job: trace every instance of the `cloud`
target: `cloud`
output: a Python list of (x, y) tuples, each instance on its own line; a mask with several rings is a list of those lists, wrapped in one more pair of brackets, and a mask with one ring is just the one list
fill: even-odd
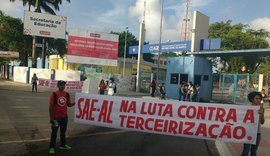
[(10, 0), (4, 0), (6, 1), (1, 0), (0, 3), (0, 10), (4, 12), (7, 15), (20, 18), (24, 18), (23, 17), (24, 8), (22, 2), (17, 0), (18, 1), (12, 2), (8, 1)]
[(194, 7), (199, 7), (206, 6), (218, 0), (191, 0), (190, 3), (191, 6)]
[(256, 30), (260, 29), (264, 29), (268, 31), (270, 31), (270, 26), (269, 28), (270, 22), (270, 18), (268, 17), (261, 17), (263, 18), (258, 18), (250, 22), (250, 24), (249, 24), (251, 28)]
[[(124, 31), (126, 26), (128, 26), (131, 33), (138, 37), (139, 31), (139, 24), (142, 19), (143, 12), (144, 6), (144, 0), (129, 1), (117, 0), (110, 0), (96, 1), (82, 0), (82, 3), (77, 2), (65, 3), (60, 8), (60, 10), (57, 14), (69, 17), (68, 18), (68, 28), (75, 28), (91, 30), (95, 31), (106, 32), (115, 31), (120, 32)], [(174, 41), (178, 41), (180, 38), (181, 29), (185, 7), (185, 0), (164, 0), (163, 18), (162, 31), (162, 41), (166, 41), (169, 40)], [(146, 0), (146, 41), (155, 42), (159, 42), (160, 22), (161, 4), (161, 0)], [(8, 1), (10, 0), (0, 0), (0, 9), (5, 13), (9, 15), (23, 19), (23, 10), (27, 9), (22, 6), (22, 1), (16, 0), (14, 4)], [(195, 8), (208, 5), (210, 3), (217, 0), (192, 0), (189, 15), (190, 18), (192, 18), (192, 12)], [(189, 27), (191, 30), (191, 22)]]
[[(146, 3), (145, 15), (146, 33), (146, 41), (154, 42), (158, 42), (159, 40), (160, 29), (161, 11), (161, 5), (160, 0), (147, 0)], [(163, 17), (162, 34), (162, 40), (175, 40), (177, 35), (179, 36), (179, 34), (176, 26), (177, 26), (180, 20), (178, 16), (180, 16), (175, 14), (176, 9), (166, 4), (167, 1), (164, 1)], [(141, 22), (143, 18), (144, 3), (145, 2), (141, 0), (137, 0), (135, 4), (136, 5), (129, 8), (130, 17), (133, 21), (136, 20), (140, 22)], [(167, 18), (166, 13), (167, 8), (168, 9), (173, 11), (169, 18)]]
[(128, 23), (128, 13), (127, 15), (129, 2), (128, 1), (116, 0), (108, 0), (100, 2), (94, 1), (89, 1), (85, 2), (90, 7), (86, 8), (85, 7), (81, 8), (75, 7), (76, 11), (73, 9), (76, 14), (69, 14), (68, 18), (69, 22), (68, 28), (76, 28), (102, 32), (108, 33), (112, 31), (120, 32), (124, 31), (126, 26), (130, 26), (126, 23)]
[[(183, 21), (184, 12), (186, 5), (185, 1), (183, 0), (179, 2), (179, 0), (164, 0), (163, 18), (162, 31), (162, 41), (166, 41), (168, 40), (175, 41), (179, 41), (181, 32), (182, 21)], [(145, 19), (146, 27), (146, 41), (155, 42), (159, 42), (160, 23), (161, 5), (161, 0), (146, 0), (146, 15)], [(129, 16), (132, 21), (142, 21), (144, 6), (144, 1), (142, 0), (137, 0), (134, 6), (129, 7)], [(195, 8), (208, 5), (217, 0), (211, 0), (207, 1), (203, 0), (193, 0), (190, 2), (190, 6), (189, 17), (192, 22), (192, 11), (196, 9)], [(192, 28), (191, 22), (188, 29)], [(133, 22), (134, 27), (135, 26), (135, 22)], [(139, 29), (139, 26), (137, 22), (138, 27)]]

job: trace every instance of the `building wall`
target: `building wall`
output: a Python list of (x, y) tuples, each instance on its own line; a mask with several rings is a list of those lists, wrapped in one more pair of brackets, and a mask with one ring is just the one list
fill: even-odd
[[(194, 57), (169, 57), (168, 60), (167, 65), (166, 84), (166, 92), (168, 97), (178, 99), (179, 93), (179, 85), (181, 82), (179, 74), (187, 74), (188, 76), (188, 81), (192, 81), (193, 83), (194, 69)], [(178, 79), (177, 84), (171, 84), (171, 78), (172, 74), (178, 74)]]
[(199, 57), (195, 57), (195, 62), (194, 75), (201, 75), (201, 79), (200, 90), (199, 98), (201, 98), (208, 101), (208, 100), (212, 99), (212, 91), (213, 85), (212, 66), (212, 62), (203, 58)]
[(51, 55), (50, 57), (50, 61), (49, 68), (52, 69), (58, 70), (56, 69), (63, 70), (75, 70), (75, 72), (78, 68), (79, 64), (69, 63), (68, 64), (65, 57), (61, 57), (58, 55)]
[[(65, 58), (61, 58), (60, 56), (52, 55), (50, 57), (50, 69), (69, 70), (74, 70), (76, 71), (80, 65), (81, 64), (67, 63)], [(98, 66), (102, 68), (102, 72), (104, 73), (121, 74), (123, 73), (123, 64), (122, 60), (120, 61), (118, 61), (118, 66)], [(129, 76), (136, 74), (137, 70), (137, 60), (131, 60), (133, 61), (128, 60), (130, 61), (126, 61), (125, 68), (125, 75), (131, 75)], [(151, 64), (142, 64), (142, 72), (152, 72), (152, 68)]]
[(200, 50), (200, 43), (201, 39), (207, 39), (208, 37), (209, 19), (209, 17), (203, 14), (198, 11), (194, 11), (193, 18), (192, 35), (191, 48), (191, 52), (195, 52)]

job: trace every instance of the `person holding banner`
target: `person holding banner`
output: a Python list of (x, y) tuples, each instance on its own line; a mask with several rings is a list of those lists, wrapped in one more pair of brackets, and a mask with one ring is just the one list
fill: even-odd
[(264, 115), (264, 109), (262, 105), (259, 104), (261, 104), (262, 98), (263, 98), (260, 92), (252, 92), (248, 94), (248, 98), (251, 103), (252, 101), (252, 105), (256, 106), (260, 105), (260, 106), (260, 108), (258, 112), (259, 114), (259, 121), (258, 125), (257, 138), (256, 143), (255, 145), (251, 144), (244, 144), (243, 150), (241, 156), (248, 156), (250, 152), (251, 154), (251, 156), (256, 156), (257, 150), (260, 143), (261, 137), (261, 124), (264, 124), (265, 120)]
[(57, 132), (60, 126), (60, 138), (61, 144), (60, 149), (67, 150), (71, 149), (71, 147), (66, 144), (66, 138), (65, 134), (67, 129), (68, 116), (67, 115), (67, 107), (71, 107), (75, 105), (75, 102), (71, 103), (70, 101), (70, 97), (69, 93), (65, 92), (65, 88), (66, 82), (61, 80), (57, 82), (57, 84), (58, 90), (50, 95), (50, 101), (49, 110), (50, 116), (51, 130), (51, 137), (49, 149), (49, 154), (55, 154), (55, 148), (56, 144)]

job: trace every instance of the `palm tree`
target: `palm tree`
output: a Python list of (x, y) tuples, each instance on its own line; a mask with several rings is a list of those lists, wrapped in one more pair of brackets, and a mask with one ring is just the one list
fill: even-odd
[[(35, 8), (35, 12), (41, 12), (42, 9), (44, 11), (51, 14), (56, 15), (55, 11), (54, 10), (58, 11), (60, 10), (59, 5), (63, 4), (62, 3), (62, 0), (20, 0), (23, 2), (23, 6), (29, 5), (28, 6), (28, 11), (32, 10), (31, 9), (31, 5), (32, 6)], [(13, 2), (17, 0), (15, 0), (10, 0), (10, 2)], [(68, 2), (70, 2), (70, 0), (65, 0)]]

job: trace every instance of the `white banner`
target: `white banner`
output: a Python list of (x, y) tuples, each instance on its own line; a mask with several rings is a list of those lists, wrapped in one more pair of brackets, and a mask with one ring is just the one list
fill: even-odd
[(26, 35), (39, 36), (44, 37), (48, 37), (61, 39), (65, 39), (66, 33), (66, 28), (67, 18), (63, 16), (59, 16), (41, 13), (31, 12), (25, 11), (24, 14), (24, 32), (22, 32)]
[(67, 57), (67, 62), (72, 63), (88, 64), (102, 65), (109, 66), (117, 66), (118, 64), (118, 60), (108, 59), (97, 58), (85, 57), (80, 56), (66, 55)]
[(13, 76), (13, 78), (14, 82), (18, 82), (27, 83), (27, 75), (29, 68), (27, 67), (17, 66), (19, 67), (14, 67)]
[(258, 114), (259, 106), (250, 106), (230, 105), (206, 103), (184, 102), (169, 100), (163, 100), (145, 99), (111, 96), (87, 94), (83, 93), (76, 93), (76, 103), (74, 117), (75, 122), (84, 124), (100, 126), (137, 131), (162, 134), (169, 135), (203, 139), (218, 140), (227, 142), (244, 143), (248, 143), (255, 144), (256, 139), (259, 116)]
[(38, 78), (39, 79), (43, 79), (50, 80), (51, 78), (51, 69), (34, 68), (30, 68), (30, 72), (29, 76), (30, 74), (29, 78), (29, 82), (30, 84), (32, 79), (34, 72)]

